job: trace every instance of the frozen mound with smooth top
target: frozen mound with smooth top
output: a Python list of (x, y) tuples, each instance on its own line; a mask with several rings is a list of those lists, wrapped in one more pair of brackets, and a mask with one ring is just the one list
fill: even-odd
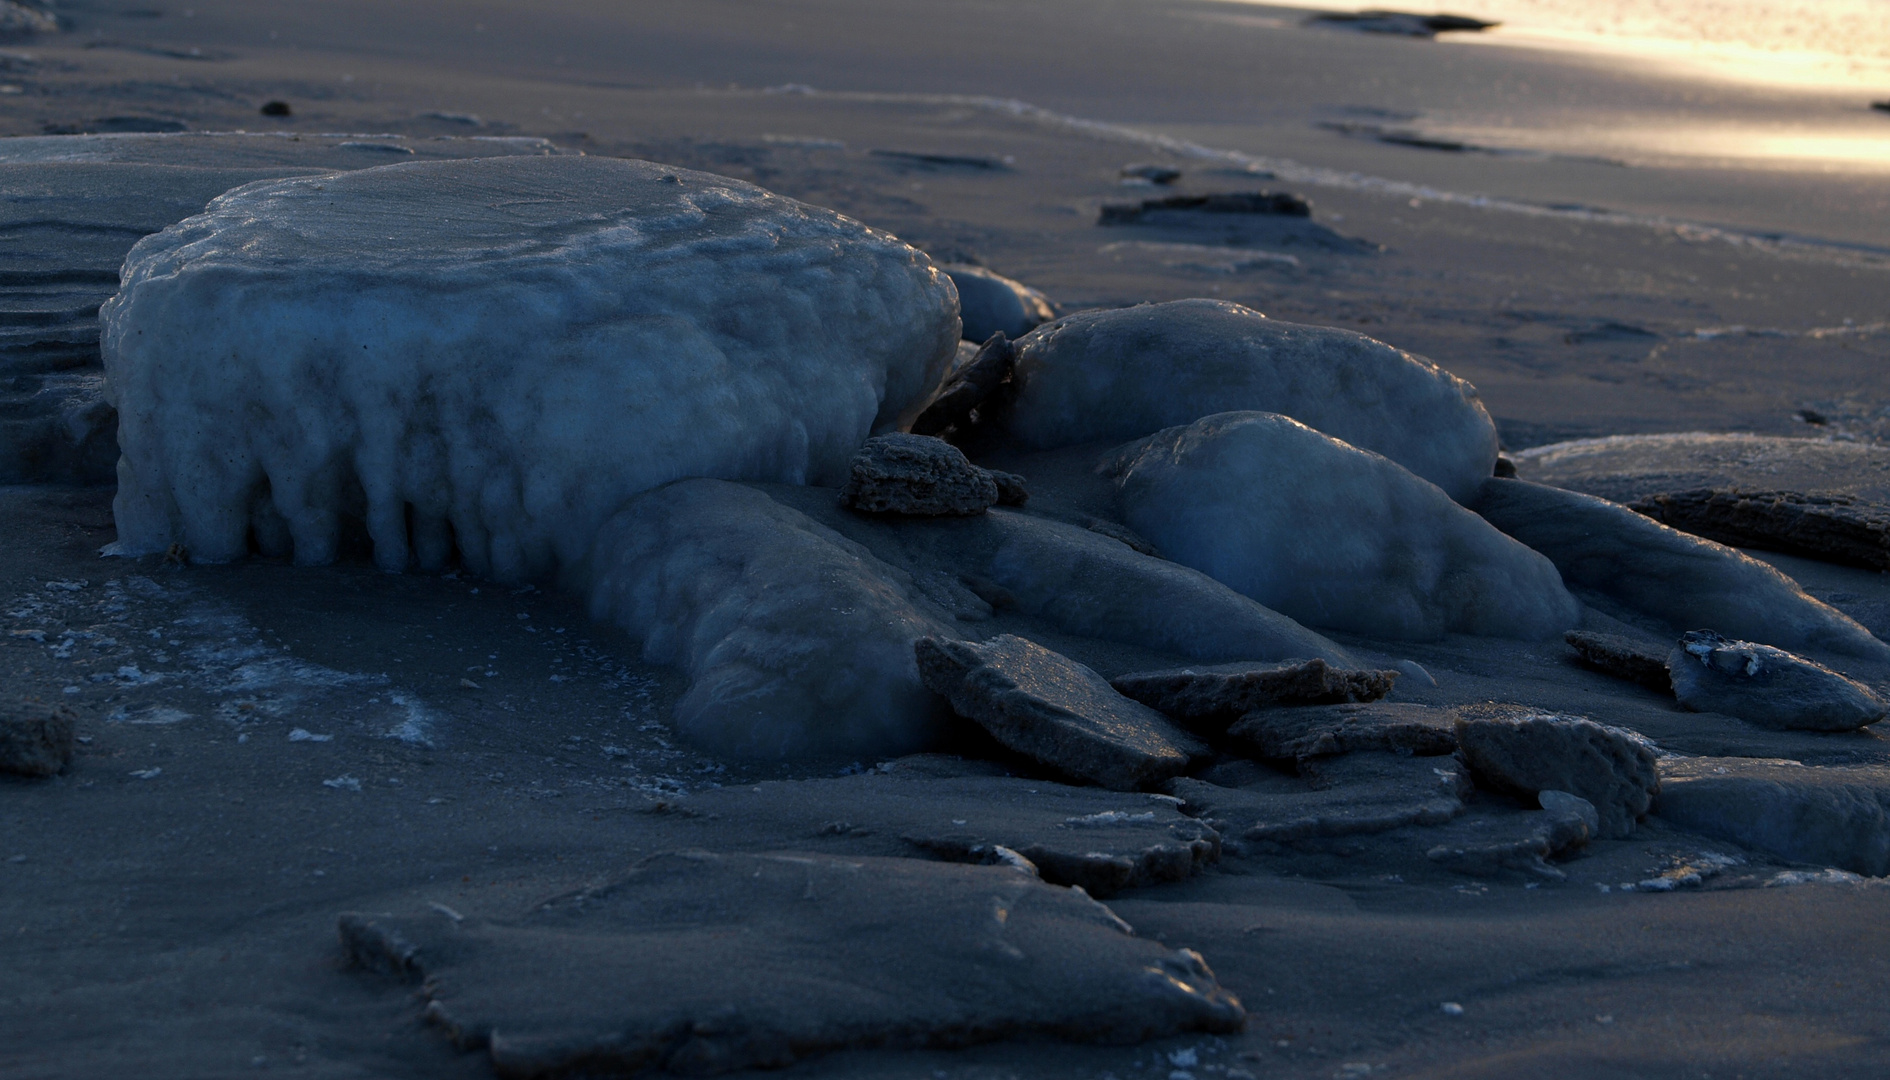
[(1225, 411), (1254, 410), (1286, 415), (1328, 435), (1391, 459), (1462, 501), (1493, 471), (1498, 445), (1493, 422), (1470, 384), (1427, 360), (1351, 331), (1281, 322), (1233, 302), (1193, 299), (1130, 308), (1077, 313), (1034, 331), (1018, 342), (1014, 380), (1018, 388), (1005, 421), (1011, 435), (1040, 450), (1097, 441), (1120, 442)]
[(353, 173), (254, 183), (221, 196), (202, 213), (141, 241), (126, 260), (121, 291), (102, 309), (104, 362), (120, 419), (118, 551), (139, 555), (183, 544), (193, 561), (230, 561), (255, 546), (308, 564), (329, 561), (349, 520), (362, 521), (383, 569), (442, 566), (456, 548), (472, 571), (510, 581), (540, 576), (583, 558), (599, 525), (629, 497), (682, 476), (839, 482), (853, 451), (875, 430), (901, 427), (921, 406), (954, 354), (959, 328), (954, 287), (920, 252), (849, 219), (726, 178), (645, 162), (584, 156), (402, 163)]
[(1554, 565), (1451, 500), (1443, 491), (1382, 456), (1356, 448), (1286, 417), (1257, 412), (1228, 412), (1162, 431), (1116, 452), (1103, 465), (1116, 479), (1126, 522), (1173, 558), (1306, 625), (1350, 631), (1381, 639), (1435, 639), (1449, 632), (1532, 640), (1558, 636), (1578, 623), (1581, 606), (1568, 594)]

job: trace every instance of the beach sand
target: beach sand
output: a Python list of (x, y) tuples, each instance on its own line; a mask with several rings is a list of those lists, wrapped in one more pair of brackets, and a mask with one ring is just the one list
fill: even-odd
[[(1756, 161), (1603, 159), (1583, 148), (1581, 128), (1655, 116), (1677, 125), (1858, 124), (1856, 96), (1667, 78), (1546, 51), (1476, 48), (1304, 27), (1292, 8), (1154, 0), (426, 3), (197, 1), (190, 10), (102, 0), (59, 6), (68, 28), (0, 52), (0, 134), (177, 129), (543, 137), (573, 152), (641, 157), (732, 176), (851, 215), (946, 260), (976, 262), (1044, 291), (1062, 311), (1200, 296), (1239, 301), (1280, 319), (1355, 329), (1430, 358), (1476, 385), (1510, 451), (1579, 437), (1690, 430), (1878, 438), (1890, 394), (1890, 201), (1881, 171)], [(65, 777), (0, 784), (0, 1072), (8, 1077), (487, 1076), (492, 1067), (424, 1026), (411, 991), (342, 969), (335, 915), (443, 904), (468, 914), (503, 914), (670, 848), (780, 846), (730, 820), (646, 812), (705, 788), (835, 774), (712, 761), (675, 742), (663, 723), (684, 682), (563, 596), (460, 579), (254, 562), (222, 568), (107, 562), (111, 488), (0, 488), (0, 592), (7, 600), (0, 664), (10, 692), (72, 703), (87, 741)], [(1688, 890), (1620, 890), (1721, 850), (1655, 822), (1566, 864), (1566, 882), (1481, 881), (1384, 859), (1380, 847), (1230, 859), (1191, 881), (1129, 891), (1109, 902), (1143, 937), (1198, 949), (1251, 1013), (1245, 1034), (1109, 1048), (1026, 1040), (948, 1051), (857, 1050), (802, 1061), (785, 1075), (864, 1077), (1412, 1076), (1867, 1077), (1890, 1067), (1888, 889), (1846, 883), (1756, 888), (1784, 865), (1755, 860)], [(1421, 662), (1439, 684), (1398, 698), (1435, 704), (1520, 700), (1634, 728), (1679, 753), (1890, 763), (1883, 738), (1773, 733), (1694, 713), (1571, 664), (1561, 646), (1455, 638), (1408, 648), (1343, 638), (1364, 657)], [(1180, 168), (1175, 194), (1284, 189), (1309, 199), (1314, 215), (1230, 248), (1195, 228), (1097, 225), (1100, 206), (1170, 193), (1119, 182), (1130, 161)], [(1877, 632), (1890, 632), (1890, 588), (1877, 573), (1764, 555)], [(1454, 151), (1384, 141), (1384, 132), (1474, 130), (1493, 141)], [(835, 854), (900, 854), (896, 839), (813, 835), (798, 842)], [(1099, 650), (1072, 654), (1110, 676), (1165, 658)], [(291, 118), (259, 115), (268, 100), (290, 102)]]

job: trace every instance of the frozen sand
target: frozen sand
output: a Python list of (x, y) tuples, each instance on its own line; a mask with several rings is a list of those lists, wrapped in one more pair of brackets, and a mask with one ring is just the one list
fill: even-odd
[[(260, 101), (290, 99), (295, 130), (542, 135), (591, 153), (633, 154), (736, 176), (881, 226), (944, 257), (975, 256), (1071, 308), (1209, 294), (1295, 321), (1351, 327), (1432, 358), (1477, 385), (1512, 449), (1566, 436), (1698, 429), (1804, 434), (1803, 407), (1869, 434), (1886, 399), (1883, 334), (1841, 330), (1885, 320), (1883, 270), (1873, 254), (1794, 250), (1572, 216), (1499, 213), (1371, 185), (1258, 180), (1229, 158), (1196, 161), (1038, 115), (937, 98), (762, 93), (785, 82), (866, 94), (1015, 96), (1064, 114), (1169, 130), (1250, 154), (1434, 187), (1883, 245), (1890, 237), (1880, 184), (1846, 176), (1646, 169), (1404, 149), (1312, 127), (1347, 106), (1446, 110), (1531, 86), (1521, 105), (1576, 99), (1656, 110), (1693, 97), (1728, 114), (1790, 106), (1744, 91), (1608, 81), (1580, 64), (1204, 21), (1227, 6), (1051, 2), (1020, 9), (856, 2), (668, 5), (624, 19), (615, 5), (195, 5), (195, 17), (131, 18), (70, 6), (71, 35), (32, 43), (0, 108), (7, 132), (135, 114), (210, 128), (261, 127)], [(316, 1076), (489, 1076), (483, 1058), (452, 1055), (405, 995), (332, 969), (334, 914), (443, 905), (497, 916), (666, 848), (749, 844), (739, 829), (708, 819), (638, 813), (664, 792), (735, 778), (672, 742), (662, 722), (683, 686), (559, 599), (365, 568), (135, 568), (165, 591), (131, 592), (133, 570), (90, 557), (110, 532), (107, 492), (7, 492), (4, 580), (8, 629), (44, 628), (48, 639), (0, 638), (0, 667), (20, 690), (56, 697), (73, 684), (91, 744), (66, 779), (5, 789), (4, 940), (17, 987), (0, 1013), (8, 1075), (255, 1075), (255, 1061)], [(1884, 1068), (1883, 973), (1857, 959), (1881, 953), (1885, 890), (1838, 885), (1604, 896), (1595, 886), (1647, 879), (1716, 846), (1654, 827), (1567, 864), (1572, 884), (1528, 890), (1338, 851), (1230, 861), (1196, 881), (1129, 892), (1110, 905), (1147, 937), (1199, 948), (1254, 1014), (1248, 1033), (1224, 1045), (1186, 1038), (1133, 1050), (1006, 1044), (960, 1053), (853, 1052), (799, 1067), (808, 1076), (1167, 1074), (1175, 1051), (1265, 1076), (1322, 1077), (1381, 1063), (1391, 1075), (1879, 1075)], [(1880, 737), (1777, 736), (1695, 713), (1567, 664), (1560, 649), (1457, 639), (1400, 650), (1439, 678), (1405, 701), (1520, 700), (1634, 727), (1679, 752), (1882, 762)], [(1314, 200), (1314, 225), (1385, 248), (1355, 255), (1311, 242), (1261, 247), (1296, 258), (1222, 272), (1185, 229), (1095, 227), (1100, 203), (1145, 196), (1114, 181), (1125, 161), (1177, 162), (1187, 192), (1286, 187)], [(1881, 633), (1890, 598), (1877, 574), (1777, 558), (1815, 594), (1837, 598)], [(1106, 674), (1169, 665), (1163, 654), (1094, 649), (1044, 626), (1034, 636)], [(893, 836), (815, 836), (812, 824), (751, 842), (865, 854), (910, 854)], [(873, 148), (1014, 158), (1008, 170), (931, 169), (869, 154)], [(1760, 880), (1778, 867), (1749, 866), (1708, 881)], [(98, 633), (58, 655), (63, 630)], [(1734, 325), (1783, 332), (1697, 334)], [(297, 727), (335, 740), (289, 742)]]

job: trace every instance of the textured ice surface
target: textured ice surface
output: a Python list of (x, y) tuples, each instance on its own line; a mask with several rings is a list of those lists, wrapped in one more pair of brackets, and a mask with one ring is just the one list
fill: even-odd
[(911, 642), (927, 635), (955, 636), (946, 616), (909, 592), (910, 578), (851, 541), (752, 488), (710, 479), (690, 479), (639, 496), (608, 521), (597, 538), (590, 595), (591, 613), (642, 640), (645, 659), (682, 666), (692, 682), (675, 709), (676, 726), (691, 740), (718, 752), (753, 758), (892, 755), (922, 749), (937, 736), (945, 707), (920, 683)]
[(126, 261), (122, 291), (102, 310), (106, 369), (121, 417), (117, 526), (123, 553), (147, 553), (181, 542), (201, 562), (239, 558), (250, 542), (308, 564), (331, 560), (347, 519), (361, 519), (384, 569), (441, 565), (456, 546), (472, 570), (509, 581), (543, 574), (581, 558), (601, 522), (630, 496), (681, 476), (713, 476), (802, 482), (842, 477), (850, 454), (874, 429), (896, 426), (920, 406), (954, 353), (959, 328), (953, 286), (918, 251), (847, 219), (725, 178), (641, 162), (579, 156), (412, 163), (248, 185), (216, 199), (205, 212), (140, 242)]
[(1490, 477), (1471, 507), (1501, 530), (1553, 560), (1567, 583), (1669, 624), (1676, 632), (1707, 627), (1728, 635), (1798, 651), (1832, 652), (1890, 662), (1890, 648), (1850, 617), (1806, 594), (1797, 583), (1776, 569), (1729, 547), (1677, 531), (1603, 499), (1523, 480)]
[(939, 733), (945, 706), (921, 684), (911, 645), (918, 636), (985, 637), (1004, 629), (976, 587), (1011, 612), (1045, 620), (1065, 633), (1209, 660), (1319, 655), (1341, 665), (1353, 662), (1339, 646), (1201, 574), (1078, 528), (1006, 510), (970, 518), (939, 519), (868, 516), (841, 509), (834, 489), (688, 479), (636, 497), (604, 525), (587, 566), (591, 612), (642, 641), (645, 659), (681, 666), (692, 684), (674, 710), (677, 727), (694, 742), (719, 752), (758, 758), (829, 757), (869, 759), (926, 747)]
[(124, 257), (140, 238), (202, 211), (210, 200), (235, 187), (260, 180), (379, 166), (391, 161), (557, 153), (545, 140), (524, 138), (414, 139), (398, 136), (180, 133), (23, 137), (0, 140), (0, 311), (0, 483), (109, 483), (115, 479), (117, 414), (105, 401), (99, 354), (99, 306), (117, 290)]
[(1529, 639), (1557, 636), (1577, 623), (1581, 611), (1550, 562), (1451, 501), (1443, 491), (1377, 454), (1362, 451), (1285, 417), (1260, 412), (1229, 412), (1160, 432), (1118, 451), (1106, 465), (1116, 474), (1125, 520), (1166, 554), (1301, 622), (1389, 639), (1431, 639), (1449, 632)]
[(889, 519), (859, 515), (841, 509), (830, 490), (769, 485), (770, 494), (864, 546), (886, 562), (909, 572), (924, 594), (965, 621), (991, 615), (993, 605), (1046, 620), (1067, 634), (1134, 645), (1206, 662), (1319, 657), (1341, 666), (1358, 665), (1339, 645), (1194, 570), (1131, 550), (1125, 544), (1079, 527), (1000, 507), (974, 518)]
[(1014, 340), (1054, 317), (1054, 312), (1046, 298), (1039, 292), (1011, 279), (980, 267), (953, 264), (941, 267), (952, 279), (959, 292), (964, 338), (981, 343), (1000, 331)]
[(1350, 331), (1280, 322), (1234, 303), (1199, 299), (1072, 315), (1031, 333), (1019, 342), (1016, 376), (1019, 388), (1007, 421), (1010, 432), (1035, 448), (1130, 439), (1228, 410), (1258, 410), (1282, 414), (1350, 444), (1385, 455), (1462, 501), (1492, 472), (1497, 451), (1495, 428), (1472, 386), (1426, 360)]

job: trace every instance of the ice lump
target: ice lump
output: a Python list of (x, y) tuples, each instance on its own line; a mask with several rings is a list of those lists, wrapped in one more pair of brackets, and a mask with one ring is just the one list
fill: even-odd
[(1532, 640), (1557, 636), (1577, 624), (1581, 608), (1565, 589), (1553, 564), (1450, 500), (1444, 492), (1383, 457), (1339, 441), (1282, 415), (1230, 411), (1156, 433), (1111, 454), (1102, 467), (1115, 475), (1124, 519), (1171, 557), (1302, 623), (1391, 639), (1435, 639), (1449, 632)]
[(951, 634), (945, 614), (917, 595), (910, 576), (798, 511), (742, 484), (690, 478), (639, 496), (606, 522), (591, 560), (589, 597), (592, 616), (617, 625), (642, 642), (645, 659), (682, 667), (692, 682), (673, 710), (677, 727), (691, 741), (715, 752), (751, 759), (889, 756), (926, 749), (939, 736), (947, 713), (921, 682), (911, 643), (919, 637)]
[(363, 522), (380, 567), (439, 566), (457, 549), (471, 571), (509, 581), (540, 576), (583, 558), (598, 528), (627, 498), (683, 476), (837, 483), (863, 439), (911, 420), (953, 357), (960, 327), (954, 286), (922, 254), (883, 232), (737, 181), (648, 162), (586, 157), (428, 161), (250, 184), (219, 197), (203, 212), (140, 242), (126, 260), (121, 291), (102, 309), (103, 356), (120, 423), (119, 492), (114, 506), (121, 552), (141, 555), (181, 544), (196, 561), (240, 558), (250, 545), (309, 564), (331, 560), (350, 521)]
[(1498, 448), (1494, 424), (1471, 385), (1424, 359), (1351, 331), (1276, 321), (1239, 304), (1202, 299), (1073, 314), (1027, 335), (1018, 342), (1014, 382), (1019, 386), (1005, 425), (1025, 445), (1046, 449), (1089, 442), (1126, 440), (1231, 410), (1256, 410), (1286, 415), (1325, 434), (1389, 458), (1462, 502), (1493, 469)]

